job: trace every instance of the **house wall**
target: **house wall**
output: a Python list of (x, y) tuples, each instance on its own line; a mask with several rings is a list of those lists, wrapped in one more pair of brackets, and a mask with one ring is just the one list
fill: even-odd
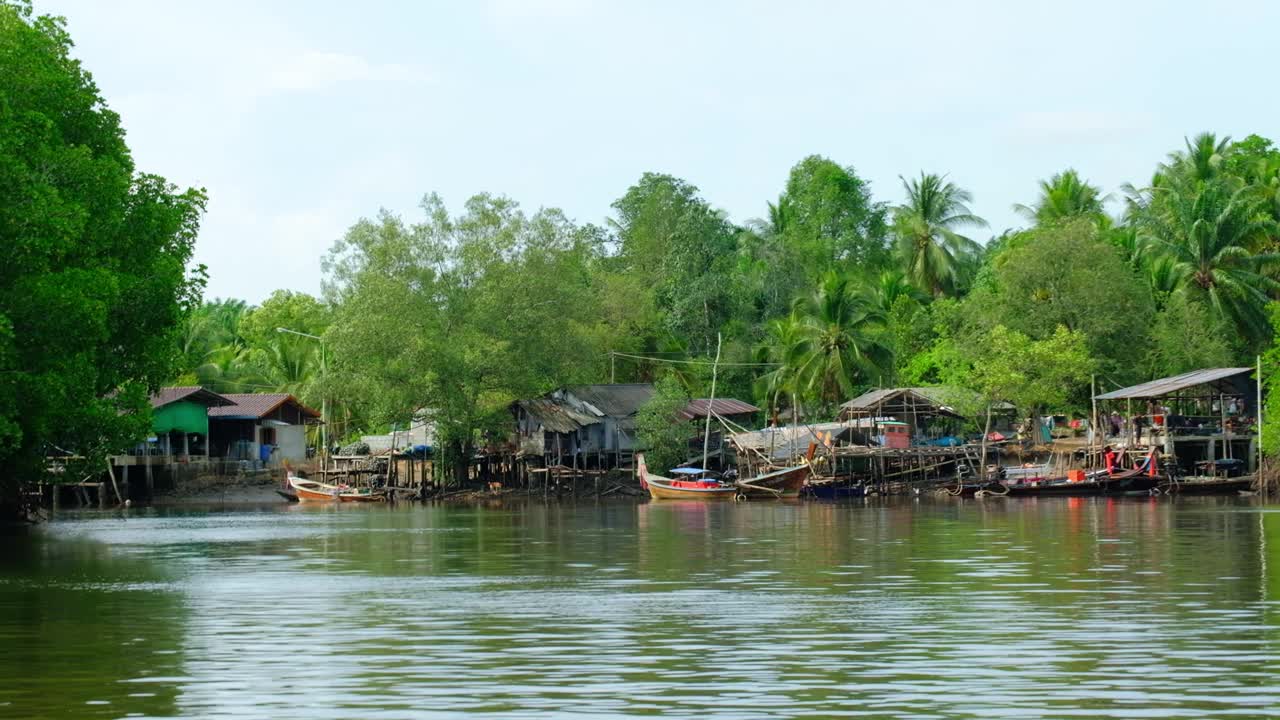
[(189, 433), (208, 434), (208, 409), (205, 405), (187, 401), (178, 401), (153, 409), (152, 428), (155, 433), (164, 433), (175, 430)]
[(293, 462), (302, 462), (306, 460), (306, 445), (305, 426), (299, 425), (291, 425), (289, 426), (275, 426), (277, 448), (271, 457), (270, 465), (277, 466), (285, 460)]

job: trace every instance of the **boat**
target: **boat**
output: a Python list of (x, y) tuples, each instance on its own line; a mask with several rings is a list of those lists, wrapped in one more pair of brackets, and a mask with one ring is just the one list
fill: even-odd
[(678, 499), (691, 500), (725, 500), (734, 499), (739, 493), (738, 485), (717, 479), (704, 477), (693, 477), (689, 479), (676, 479), (649, 473), (643, 453), (636, 453), (637, 469), (641, 486), (647, 490), (652, 498), (656, 500)]
[(1252, 491), (1255, 479), (1253, 475), (1245, 475), (1234, 477), (1195, 476), (1179, 478), (1162, 483), (1159, 487), (1160, 491), (1166, 494), (1179, 495), (1231, 495), (1239, 493)]
[(1007, 495), (1013, 497), (1059, 496), (1083, 496), (1137, 494), (1148, 494), (1160, 484), (1160, 477), (1150, 475), (1140, 469), (1133, 469), (1109, 473), (1103, 470), (1086, 473), (1085, 478), (1080, 480), (1068, 478), (1033, 478), (1014, 483), (1006, 483), (1003, 491), (991, 491), (992, 495)]
[(355, 488), (350, 486), (327, 484), (289, 474), (288, 479), (289, 487), (300, 501), (321, 502), (378, 502), (385, 501), (385, 494), (370, 488)]
[(982, 494), (1003, 495), (1018, 497), (1058, 496), (1135, 495), (1148, 495), (1157, 490), (1163, 479), (1158, 473), (1159, 467), (1158, 449), (1153, 448), (1141, 464), (1133, 468), (1121, 470), (1115, 468), (1115, 454), (1108, 453), (1107, 467), (1098, 469), (1073, 471), (1063, 478), (1026, 477), (1004, 482), (1002, 491), (989, 491)]
[(774, 470), (751, 478), (735, 480), (735, 484), (743, 495), (749, 498), (798, 498), (809, 474), (809, 464), (805, 464)]

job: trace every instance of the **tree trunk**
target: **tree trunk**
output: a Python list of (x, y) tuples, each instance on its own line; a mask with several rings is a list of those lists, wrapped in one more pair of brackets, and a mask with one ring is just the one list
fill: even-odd
[(453, 464), (452, 471), (455, 487), (462, 488), (466, 486), (469, 476), (470, 444), (459, 440), (451, 440), (450, 443), (451, 454), (453, 455)]

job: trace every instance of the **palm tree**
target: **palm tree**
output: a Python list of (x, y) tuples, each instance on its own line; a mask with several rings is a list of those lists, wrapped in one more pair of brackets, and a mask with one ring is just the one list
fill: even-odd
[(754, 355), (756, 362), (770, 364), (775, 368), (756, 379), (756, 391), (758, 396), (764, 398), (771, 420), (776, 418), (784, 399), (795, 396), (798, 392), (797, 373), (798, 367), (795, 350), (802, 337), (800, 320), (795, 314), (771, 320), (764, 325), (765, 338), (757, 347)]
[(957, 232), (957, 228), (967, 226), (984, 227), (988, 224), (981, 218), (973, 214), (966, 204), (973, 200), (969, 192), (947, 181), (944, 176), (922, 173), (919, 179), (909, 181), (900, 177), (907, 195), (907, 203), (894, 209), (893, 222), (898, 241), (897, 249), (906, 274), (920, 288), (936, 297), (955, 293), (960, 283), (964, 258), (981, 251), (978, 244)]
[(1081, 179), (1075, 169), (1068, 169), (1053, 176), (1049, 180), (1040, 182), (1041, 196), (1032, 206), (1015, 204), (1014, 209), (1038, 225), (1048, 225), (1060, 221), (1080, 217), (1088, 217), (1101, 221), (1106, 217), (1103, 205), (1106, 199), (1098, 188)]
[(798, 322), (798, 340), (791, 348), (789, 362), (795, 369), (796, 384), (806, 396), (826, 406), (853, 395), (859, 381), (867, 382), (877, 379), (889, 365), (890, 353), (879, 341), (876, 334), (883, 327), (884, 317), (869, 298), (857, 292), (848, 277), (832, 271), (824, 274), (814, 296), (798, 299), (793, 312)]
[(1186, 147), (1185, 151), (1171, 153), (1167, 162), (1161, 165), (1157, 173), (1157, 185), (1187, 181), (1204, 182), (1217, 178), (1225, 156), (1231, 144), (1231, 138), (1225, 135), (1220, 141), (1214, 133), (1204, 132), (1191, 139), (1184, 139)]
[(1148, 214), (1141, 230), (1144, 240), (1153, 252), (1170, 258), (1160, 270), (1162, 283), (1170, 289), (1203, 299), (1219, 314), (1233, 323), (1244, 334), (1254, 340), (1262, 340), (1270, 334), (1265, 310), (1270, 294), (1280, 289), (1280, 283), (1263, 274), (1262, 269), (1280, 260), (1280, 254), (1255, 254), (1280, 228), (1267, 212), (1266, 201), (1258, 188), (1246, 186), (1235, 190), (1224, 180), (1203, 183), (1195, 192), (1173, 187), (1154, 188), (1152, 192), (1162, 211)]
[(914, 285), (901, 270), (890, 269), (880, 273), (876, 280), (874, 287), (874, 304), (879, 311), (887, 316), (900, 299), (905, 298), (913, 302), (920, 303), (926, 302), (929, 298)]

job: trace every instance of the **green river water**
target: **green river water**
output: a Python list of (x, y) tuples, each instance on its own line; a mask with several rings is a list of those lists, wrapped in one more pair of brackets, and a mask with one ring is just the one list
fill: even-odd
[(278, 506), (69, 513), (24, 535), (0, 539), (0, 718), (326, 718), (569, 717), (827, 718), (1254, 717), (1280, 715), (1280, 510), (1247, 498), (988, 500), (866, 500), (853, 503), (645, 503), (383, 506)]

